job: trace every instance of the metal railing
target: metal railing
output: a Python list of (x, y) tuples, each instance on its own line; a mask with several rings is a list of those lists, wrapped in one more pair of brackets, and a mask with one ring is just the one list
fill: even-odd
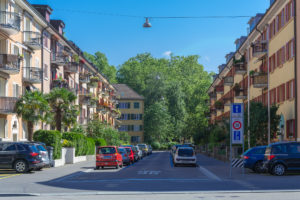
[(268, 86), (268, 77), (266, 73), (257, 73), (259, 74), (254, 74), (253, 79), (253, 86), (256, 88), (264, 88)]
[(68, 56), (62, 53), (51, 53), (51, 62), (58, 65), (64, 65), (70, 62), (70, 60)]
[(24, 31), (24, 43), (29, 46), (35, 49), (41, 47), (41, 34), (38, 32), (28, 31)]
[(42, 70), (40, 68), (34, 67), (24, 67), (23, 70), (23, 80), (27, 82), (34, 83), (41, 83), (42, 77)]
[(20, 31), (21, 18), (19, 14), (14, 12), (0, 11), (0, 27), (3, 29), (13, 29), (18, 32), (19, 31)]
[(71, 62), (65, 65), (64, 66), (64, 71), (70, 73), (74, 73), (78, 72), (78, 70), (79, 64), (75, 62)]
[(15, 113), (15, 109), (16, 103), (18, 100), (18, 98), (16, 97), (0, 97), (0, 114), (4, 114)]
[(234, 77), (232, 76), (228, 76), (230, 77), (225, 77), (224, 80), (224, 85), (231, 86), (233, 85), (234, 81)]
[(20, 69), (20, 60), (18, 55), (4, 54), (0, 54), (0, 71), (10, 74), (15, 74), (19, 73)]
[(259, 41), (252, 44), (253, 53), (253, 57), (260, 57), (266, 54), (268, 50), (268, 42), (265, 40), (261, 40), (263, 41)]

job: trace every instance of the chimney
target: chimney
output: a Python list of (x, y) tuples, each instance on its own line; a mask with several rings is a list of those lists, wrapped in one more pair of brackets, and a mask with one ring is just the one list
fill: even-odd
[(50, 20), (51, 25), (62, 35), (63, 35), (63, 30), (65, 27), (65, 25), (63, 21), (61, 20)]
[(50, 21), (50, 16), (52, 12), (53, 11), (51, 7), (47, 5), (33, 4), (31, 5), (46, 19), (49, 23)]

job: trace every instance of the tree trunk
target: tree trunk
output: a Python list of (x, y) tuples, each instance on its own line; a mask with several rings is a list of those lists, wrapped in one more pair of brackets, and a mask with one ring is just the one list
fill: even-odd
[(61, 133), (61, 120), (62, 122), (61, 117), (62, 119), (61, 111), (59, 108), (56, 113), (56, 118), (55, 116), (56, 124), (56, 130), (60, 131)]
[(33, 122), (29, 121), (27, 121), (28, 135), (28, 139), (29, 141), (33, 141)]

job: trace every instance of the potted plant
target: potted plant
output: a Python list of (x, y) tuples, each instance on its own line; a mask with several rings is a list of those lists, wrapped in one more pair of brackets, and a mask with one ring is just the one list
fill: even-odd
[(250, 77), (253, 78), (255, 74), (255, 71), (253, 70), (252, 69), (249, 73)]
[(77, 54), (73, 54), (72, 58), (73, 60), (73, 62), (79, 63), (79, 56)]
[(91, 78), (90, 76), (90, 81), (93, 82), (97, 82), (101, 79), (100, 78), (96, 76), (92, 76)]
[(222, 109), (223, 107), (223, 103), (220, 101), (216, 101), (215, 104), (216, 109)]
[(238, 91), (239, 92), (241, 88), (239, 84), (237, 83), (236, 83), (233, 88), (235, 92), (236, 91), (237, 92)]

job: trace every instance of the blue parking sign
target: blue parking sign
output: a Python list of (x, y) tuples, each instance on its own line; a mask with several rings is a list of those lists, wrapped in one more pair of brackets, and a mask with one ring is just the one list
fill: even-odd
[(241, 113), (242, 111), (241, 104), (234, 104), (233, 107), (233, 113)]
[(241, 132), (239, 131), (234, 131), (234, 138), (233, 136), (234, 140), (235, 141), (240, 141), (241, 139)]

